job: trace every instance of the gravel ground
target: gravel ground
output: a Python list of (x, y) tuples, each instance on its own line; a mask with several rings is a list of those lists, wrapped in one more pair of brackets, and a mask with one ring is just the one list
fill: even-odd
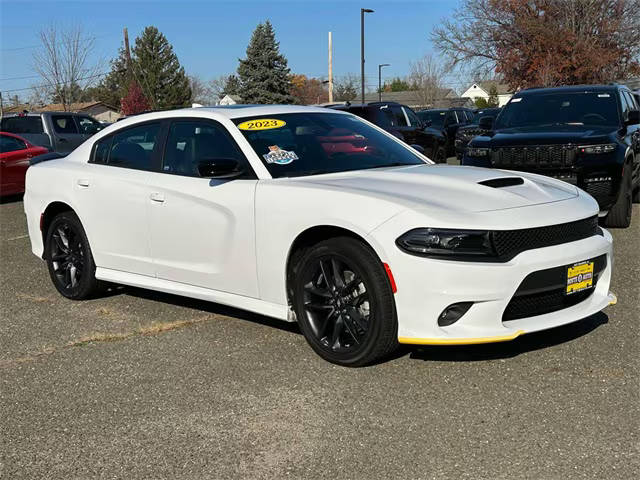
[(639, 373), (640, 247), (640, 209), (636, 205), (631, 229), (615, 230), (615, 266), (612, 290), (619, 296), (618, 305), (572, 325), (494, 345), (405, 349), (385, 363), (362, 369), (346, 369), (326, 363), (312, 352), (295, 326), (213, 304), (129, 288), (118, 289), (101, 298), (81, 303), (65, 300), (53, 290), (44, 264), (31, 254), (20, 200), (0, 204), (0, 477), (10, 479), (50, 479), (125, 478), (129, 479), (278, 478), (569, 479), (636, 479), (640, 471), (640, 377)]

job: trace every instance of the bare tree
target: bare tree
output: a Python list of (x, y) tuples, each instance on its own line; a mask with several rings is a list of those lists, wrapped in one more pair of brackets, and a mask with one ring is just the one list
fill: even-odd
[(426, 54), (421, 58), (414, 62), (410, 62), (410, 73), (408, 79), (413, 89), (415, 89), (415, 95), (422, 106), (432, 106), (436, 100), (442, 97), (444, 93), (443, 80), (445, 73), (445, 69), (441, 62), (431, 54)]
[(443, 20), (432, 32), (432, 41), (441, 54), (448, 58), (450, 65), (470, 69), (477, 76), (485, 76), (497, 71), (512, 88), (546, 85), (605, 82), (639, 74), (640, 68), (640, 0), (463, 0), (452, 20)]
[(56, 97), (62, 103), (64, 110), (69, 110), (71, 105), (76, 99), (78, 88), (72, 88), (75, 84), (82, 90), (95, 81), (99, 67), (99, 65), (90, 66), (90, 57), (93, 52), (95, 44), (93, 38), (87, 36), (81, 26), (75, 26), (65, 30), (59, 30), (57, 26), (52, 24), (40, 31), (39, 36), (42, 47), (33, 54), (34, 68), (42, 79), (42, 83), (47, 92), (49, 97)]
[(206, 82), (194, 75), (189, 75), (189, 80), (192, 93), (192, 102), (204, 105), (211, 105), (215, 104), (217, 99), (214, 90), (213, 90), (210, 82)]

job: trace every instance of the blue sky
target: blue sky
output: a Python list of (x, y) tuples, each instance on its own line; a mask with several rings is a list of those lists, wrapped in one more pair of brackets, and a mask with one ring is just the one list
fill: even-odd
[[(279, 0), (197, 1), (186, 0), (158, 1), (85, 0), (81, 1), (15, 1), (0, 0), (0, 89), (4, 92), (38, 83), (38, 79), (12, 79), (34, 75), (32, 55), (38, 42), (37, 31), (52, 22), (62, 26), (81, 23), (88, 35), (95, 37), (96, 46), (94, 60), (113, 58), (122, 42), (122, 27), (128, 27), (131, 42), (147, 25), (154, 25), (168, 37), (187, 73), (207, 79), (236, 71), (238, 57), (243, 57), (252, 31), (261, 20), (270, 19), (274, 26), (281, 50), (287, 57), (292, 72), (315, 76), (327, 76), (327, 31), (333, 31), (334, 59), (334, 75), (359, 74), (360, 44), (359, 16), (361, 7), (374, 9), (376, 13), (366, 14), (366, 66), (367, 84), (374, 87), (377, 82), (377, 64), (392, 63), (383, 72), (383, 77), (405, 76), (409, 69), (409, 62), (433, 50), (428, 34), (443, 17), (451, 17), (460, 0), (431, 0), (415, 1), (387, 0), (337, 1)], [(458, 87), (461, 80), (451, 77), (449, 86)], [(15, 92), (24, 95), (29, 92)]]

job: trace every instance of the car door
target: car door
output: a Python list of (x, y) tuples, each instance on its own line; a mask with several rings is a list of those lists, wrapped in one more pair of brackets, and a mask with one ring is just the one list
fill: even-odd
[(63, 153), (68, 153), (72, 151), (85, 140), (86, 136), (79, 132), (78, 127), (72, 114), (51, 114), (51, 123), (53, 130), (54, 139), (53, 140), (55, 152)]
[(24, 183), (25, 173), (29, 165), (30, 154), (26, 143), (20, 139), (7, 135), (0, 135), (0, 174), (1, 190), (6, 194), (22, 192), (24, 188)]
[(158, 169), (163, 136), (166, 132), (165, 122), (150, 121), (119, 130), (101, 139), (94, 144), (90, 162), (82, 169), (78, 169), (73, 187), (76, 192), (76, 207), (81, 213), (81, 218), (86, 228), (97, 267), (150, 276), (155, 276), (155, 269), (151, 256), (149, 232), (150, 189), (148, 185), (149, 172)]
[[(190, 118), (172, 120), (169, 130), (160, 171), (150, 175), (151, 198), (150, 202), (151, 248), (157, 278), (252, 297), (258, 297), (255, 251), (254, 199), (257, 180), (243, 154), (224, 126), (214, 120)], [(200, 160), (234, 159), (249, 172), (241, 178), (227, 179), (202, 178), (197, 167)]]

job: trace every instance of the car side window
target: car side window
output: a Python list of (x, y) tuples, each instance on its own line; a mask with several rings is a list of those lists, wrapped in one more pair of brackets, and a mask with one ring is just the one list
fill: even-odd
[(391, 109), (396, 122), (397, 126), (404, 127), (408, 126), (406, 118), (402, 109), (398, 106), (392, 106)]
[(382, 126), (393, 127), (398, 126), (397, 120), (392, 112), (388, 106), (384, 106), (379, 109), (380, 114), (379, 115), (380, 119), (378, 123)]
[(101, 164), (107, 164), (110, 151), (113, 139), (113, 136), (109, 136), (97, 142), (94, 146), (91, 162)]
[(77, 134), (78, 130), (76, 124), (72, 115), (52, 115), (52, 121), (55, 133), (66, 134)]
[(405, 107), (403, 106), (402, 108), (409, 120), (411, 126), (416, 126), (420, 125), (420, 123), (419, 119), (415, 113), (409, 107)]
[[(110, 165), (128, 168), (144, 170), (153, 170), (153, 152), (159, 138), (161, 127), (161, 122), (144, 124), (136, 127), (128, 128), (112, 136), (108, 157), (106, 163)], [(95, 154), (97, 156), (99, 150), (101, 155), (104, 155), (100, 144), (96, 147)]]
[(96, 121), (89, 117), (80, 116), (76, 117), (80, 133), (85, 134), (92, 135), (96, 133), (102, 129), (102, 125)]
[(199, 163), (204, 160), (231, 159), (241, 164), (246, 164), (246, 160), (236, 143), (223, 126), (208, 121), (187, 120), (183, 121), (174, 121), (170, 128), (164, 152), (162, 167), (163, 172), (196, 177), (200, 176), (198, 170)]
[(13, 117), (6, 117), (2, 119), (0, 130), (18, 134), (36, 134), (43, 133), (44, 131), (40, 116), (15, 116)]
[(16, 138), (8, 136), (2, 135), (0, 138), (0, 153), (5, 153), (22, 150), (27, 149), (26, 144), (22, 141)]

